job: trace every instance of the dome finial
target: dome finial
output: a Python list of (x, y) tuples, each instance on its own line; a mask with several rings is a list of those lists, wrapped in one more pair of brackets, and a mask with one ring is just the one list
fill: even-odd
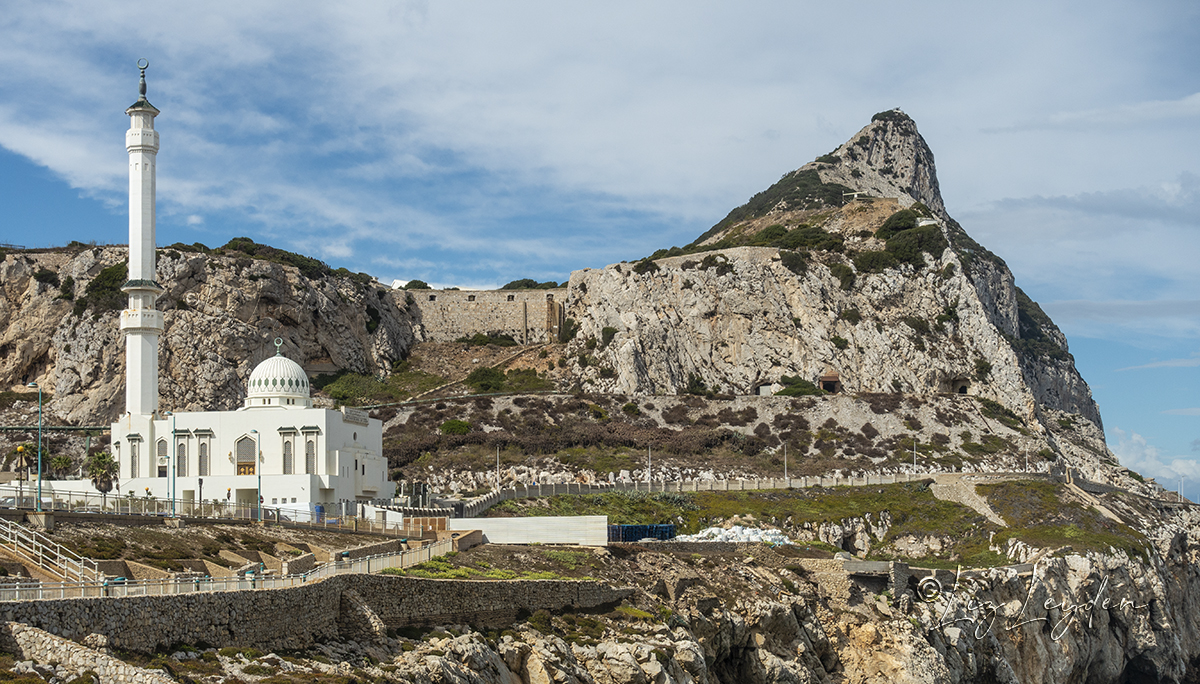
[(281, 348), (283, 344), (283, 340), (277, 336), (274, 341), (276, 348), (276, 356), (281, 356)]
[(138, 60), (137, 65), (141, 73), (139, 85), (139, 100), (146, 100), (147, 87), (145, 77), (145, 71), (149, 64), (148, 60), (144, 58)]

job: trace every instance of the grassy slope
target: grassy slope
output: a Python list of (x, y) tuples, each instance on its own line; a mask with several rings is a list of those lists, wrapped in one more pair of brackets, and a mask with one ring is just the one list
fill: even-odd
[[(886, 511), (893, 523), (883, 543), (873, 550), (870, 557), (881, 559), (895, 558), (926, 566), (947, 567), (960, 563), (969, 566), (1001, 565), (1009, 562), (988, 547), (1002, 546), (1011, 537), (1037, 547), (1079, 552), (1121, 549), (1133, 555), (1142, 554), (1145, 537), (1128, 527), (1111, 522), (1096, 512), (1066, 498), (1058, 484), (1024, 481), (978, 487), (1011, 526), (1002, 530), (965, 506), (933, 498), (926, 481), (879, 486), (757, 491), (648, 494), (618, 492), (585, 496), (562, 496), (501, 503), (489, 512), (489, 516), (584, 515), (608, 514), (611, 524), (677, 524), (681, 533), (692, 533), (735, 517), (795, 530), (807, 523), (836, 522), (869, 514), (876, 520)], [(946, 550), (937, 557), (911, 558), (897, 556), (888, 543), (909, 535), (919, 538), (935, 536), (946, 540)]]

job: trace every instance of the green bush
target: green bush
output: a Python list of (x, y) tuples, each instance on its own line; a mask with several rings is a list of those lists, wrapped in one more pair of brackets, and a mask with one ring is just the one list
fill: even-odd
[[(261, 260), (288, 265), (295, 267), (306, 277), (314, 279), (328, 276), (334, 273), (327, 264), (314, 258), (256, 243), (248, 237), (235, 237), (220, 249), (229, 252), (237, 252)], [(351, 275), (346, 270), (345, 275)]]
[(905, 231), (888, 239), (886, 245), (887, 251), (892, 253), (899, 261), (909, 263), (918, 268), (925, 264), (921, 253), (928, 252), (937, 259), (949, 245), (938, 225), (929, 225)]
[(839, 314), (839, 318), (847, 321), (852, 324), (858, 324), (862, 319), (861, 313), (857, 307), (851, 307), (844, 310)]
[(618, 331), (615, 327), (605, 327), (602, 329), (601, 348), (605, 348), (611, 343)]
[(839, 336), (834, 335), (831, 339), (832, 344), (839, 350), (844, 350), (848, 348), (849, 344), (848, 340)]
[(870, 273), (880, 273), (890, 268), (894, 268), (898, 265), (898, 261), (894, 254), (888, 251), (864, 251), (855, 255), (853, 259), (855, 266), (859, 272)]
[(687, 386), (685, 390), (686, 394), (701, 395), (706, 395), (708, 392), (706, 384), (701, 377), (693, 373), (690, 372)]
[(852, 288), (855, 281), (855, 273), (849, 266), (843, 263), (836, 263), (829, 267), (831, 274), (839, 279), (841, 289), (848, 290)]
[(41, 268), (33, 274), (33, 278), (40, 283), (52, 285), (54, 287), (60, 287), (59, 275), (55, 272), (45, 268)]
[(840, 163), (841, 159), (839, 156), (831, 154), (828, 154), (818, 157), (815, 161), (819, 163), (835, 164)]
[(622, 411), (627, 415), (631, 416), (635, 416), (642, 415), (639, 406), (633, 402), (629, 402), (622, 407)]
[(980, 382), (985, 382), (987, 379), (992, 368), (992, 365), (986, 359), (975, 359), (975, 378)]
[(751, 241), (751, 244), (764, 245), (768, 245), (782, 238), (789, 232), (785, 227), (779, 224), (773, 224), (761, 230), (755, 234)]
[(451, 419), (443, 422), (439, 428), (443, 434), (452, 435), (465, 435), (471, 431), (471, 424), (465, 421), (456, 419)]
[(726, 256), (722, 254), (708, 254), (701, 260), (700, 267), (705, 270), (715, 268), (718, 276), (724, 275), (733, 271), (733, 268)]
[(477, 392), (493, 392), (500, 391), (504, 385), (505, 379), (505, 374), (501, 371), (495, 368), (487, 367), (481, 367), (474, 370), (465, 378), (465, 383), (473, 388)]
[(68, 301), (73, 301), (75, 294), (75, 279), (71, 276), (67, 276), (62, 282), (59, 288), (60, 292), (58, 299), (62, 299)]
[(780, 384), (784, 385), (785, 388), (776, 393), (776, 396), (817, 396), (826, 394), (826, 392), (817, 387), (814, 383), (796, 376), (785, 376), (780, 377)]
[(921, 335), (927, 335), (931, 333), (931, 328), (927, 320), (914, 316), (906, 316), (900, 320), (907, 325), (917, 333)]
[(917, 212), (910, 209), (903, 209), (892, 214), (875, 234), (876, 237), (882, 240), (886, 240), (898, 233), (915, 228), (918, 222), (919, 216)]
[(652, 273), (658, 271), (659, 267), (656, 262), (648, 258), (637, 262), (633, 267), (633, 271), (638, 274), (643, 274)]
[(127, 266), (124, 262), (104, 268), (85, 288), (85, 295), (76, 300), (74, 311), (75, 315), (80, 315), (89, 308), (96, 314), (106, 311), (118, 311), (124, 308), (127, 298), (121, 288), (127, 280)]
[(780, 256), (782, 265), (796, 275), (802, 275), (806, 273), (808, 268), (807, 258), (808, 252), (785, 251), (785, 250), (780, 252)]
[(911, 118), (906, 114), (898, 110), (890, 110), (877, 113), (872, 117), (872, 122), (882, 121), (885, 122), (900, 122), (911, 121)]
[(802, 224), (778, 239), (778, 246), (783, 248), (796, 250), (803, 249), (810, 249), (826, 251), (840, 252), (844, 250), (844, 240), (842, 236), (829, 233), (821, 228)]
[(402, 289), (407, 290), (425, 290), (432, 289), (427, 282), (418, 279), (415, 279), (407, 282)]
[(558, 335), (558, 342), (564, 344), (574, 339), (579, 329), (579, 325), (573, 318), (566, 318), (563, 323)]
[(554, 281), (549, 281), (541, 283), (529, 278), (525, 278), (509, 282), (499, 289), (506, 290), (535, 289), (555, 289), (559, 287), (558, 283)]

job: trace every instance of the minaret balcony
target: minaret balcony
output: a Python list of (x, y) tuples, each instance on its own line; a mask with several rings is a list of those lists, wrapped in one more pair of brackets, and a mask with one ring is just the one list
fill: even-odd
[(153, 280), (141, 279), (127, 280), (121, 287), (122, 291), (128, 294), (139, 293), (147, 293), (160, 294), (165, 290)]
[(158, 333), (164, 329), (164, 321), (162, 312), (152, 309), (126, 309), (121, 312), (120, 323), (120, 329), (127, 333), (145, 332), (150, 333)]
[(142, 149), (148, 149), (157, 151), (159, 147), (159, 132), (151, 128), (137, 128), (126, 131), (126, 144), (127, 150)]

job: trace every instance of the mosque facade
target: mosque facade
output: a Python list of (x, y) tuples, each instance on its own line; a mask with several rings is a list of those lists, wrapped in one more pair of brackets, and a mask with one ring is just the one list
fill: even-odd
[(155, 281), (155, 177), (159, 135), (153, 124), (159, 112), (146, 98), (145, 68), (141, 63), (140, 99), (126, 110), (132, 121), (125, 138), (130, 162), (129, 276), (122, 289), (128, 294), (128, 308), (121, 312), (120, 325), (126, 344), (126, 410), (112, 425), (112, 453), (121, 470), (117, 479), (122, 495), (268, 505), (328, 503), (390, 498), (395, 488), (387, 479), (387, 463), (382, 453), (382, 423), (356, 408), (328, 409), (313, 407), (308, 376), (299, 364), (280, 353), (281, 341), (276, 339), (276, 355), (260, 363), (250, 375), (244, 405), (236, 411), (174, 412), (160, 410), (158, 391), (158, 342), (165, 325), (154, 301), (163, 290)]

